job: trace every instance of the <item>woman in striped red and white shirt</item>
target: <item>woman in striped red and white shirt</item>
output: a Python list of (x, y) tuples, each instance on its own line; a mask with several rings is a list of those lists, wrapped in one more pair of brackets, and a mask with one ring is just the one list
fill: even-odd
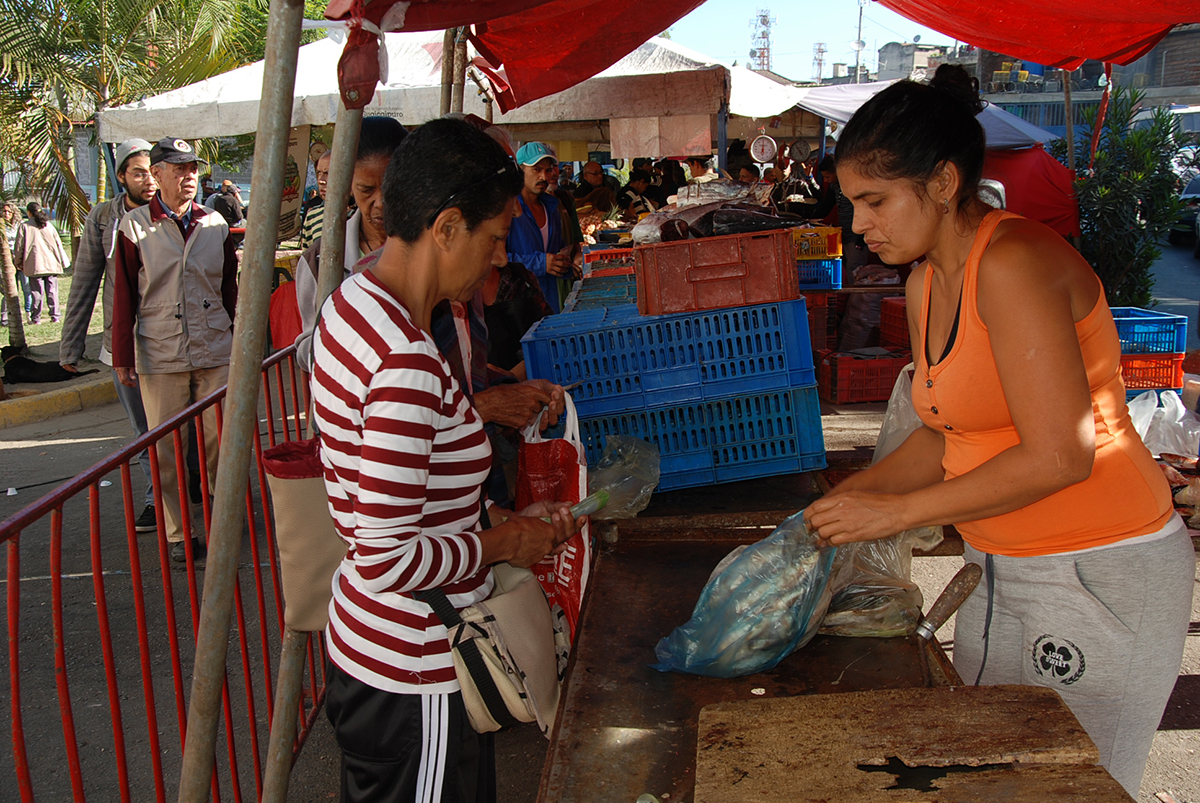
[(460, 610), (487, 597), (492, 589), (491, 564), (503, 561), (528, 567), (556, 549), (579, 529), (566, 506), (537, 505), (514, 516), (492, 508), (494, 528), (480, 529), (481, 486), (491, 466), (491, 449), (478, 414), (458, 385), (430, 335), (430, 312), (443, 299), (467, 301), (480, 289), (494, 266), (506, 264), (505, 243), (522, 181), (514, 163), (494, 141), (461, 121), (440, 119), (413, 131), (393, 156), (384, 181), (386, 244), (376, 265), (344, 282), (325, 304), (314, 342), (313, 395), (331, 510), (337, 529), (350, 547), (335, 577), (327, 637), (333, 668), (325, 703), (343, 752), (342, 801), (491, 801), (496, 797), (490, 735), (475, 734), (466, 718), (444, 625), (415, 593), (439, 587)]

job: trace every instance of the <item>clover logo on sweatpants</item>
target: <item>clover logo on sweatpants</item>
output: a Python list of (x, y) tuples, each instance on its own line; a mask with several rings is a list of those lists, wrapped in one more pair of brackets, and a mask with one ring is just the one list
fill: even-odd
[(1085, 660), (1083, 654), (1075, 644), (1068, 640), (1044, 634), (1035, 641), (1032, 653), (1034, 667), (1037, 674), (1065, 685), (1071, 685), (1080, 679), (1085, 671)]

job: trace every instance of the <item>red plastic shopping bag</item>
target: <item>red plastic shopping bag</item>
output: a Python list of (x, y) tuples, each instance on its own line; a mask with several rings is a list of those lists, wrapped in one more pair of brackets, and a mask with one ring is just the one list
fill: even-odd
[[(563, 438), (544, 439), (539, 428), (540, 418), (523, 431), (524, 439), (519, 449), (516, 505), (517, 511), (540, 501), (557, 501), (574, 505), (587, 495), (587, 472), (586, 459), (579, 434), (578, 416), (569, 394), (565, 394), (565, 429)], [(566, 622), (568, 643), (573, 643), (581, 605), (590, 570), (591, 547), (590, 524), (569, 540), (565, 550), (533, 566), (532, 570), (546, 593), (556, 620), (561, 616)]]

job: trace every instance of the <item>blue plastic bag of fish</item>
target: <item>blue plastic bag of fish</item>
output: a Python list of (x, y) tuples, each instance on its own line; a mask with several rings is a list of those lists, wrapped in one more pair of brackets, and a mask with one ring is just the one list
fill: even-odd
[(818, 548), (815, 536), (809, 533), (800, 512), (785, 520), (768, 538), (734, 551), (717, 566), (701, 594), (690, 620), (657, 643), (655, 669), (726, 678), (743, 676), (770, 669), (814, 637), (830, 603), (829, 579), (836, 548)]

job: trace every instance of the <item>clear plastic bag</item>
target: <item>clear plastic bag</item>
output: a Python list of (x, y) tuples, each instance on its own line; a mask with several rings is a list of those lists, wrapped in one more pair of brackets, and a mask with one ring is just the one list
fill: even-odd
[(654, 650), (658, 659), (654, 669), (728, 678), (742, 676), (771, 669), (795, 650), (807, 643), (815, 634), (831, 599), (828, 584), (836, 548), (819, 548), (804, 523), (801, 512), (785, 520), (769, 537), (752, 545), (741, 547), (719, 564), (700, 595), (691, 619), (660, 641)]
[(819, 629), (822, 634), (858, 637), (882, 637), (912, 635), (921, 617), (923, 599), (920, 589), (910, 580), (913, 548), (928, 550), (940, 543), (943, 537), (942, 527), (927, 527), (908, 531), (880, 540), (850, 544), (840, 548), (832, 573), (832, 597), (829, 609)]
[(657, 446), (641, 439), (625, 436), (608, 435), (606, 439), (604, 451), (596, 466), (589, 474), (589, 495), (602, 490), (608, 492), (609, 497), (607, 505), (591, 517), (598, 520), (632, 518), (647, 507), (660, 478), (660, 451)]
[[(885, 637), (909, 635), (914, 632), (921, 615), (923, 600), (920, 590), (911, 580), (912, 549), (930, 550), (942, 541), (943, 534), (941, 526), (906, 531), (884, 539), (850, 544), (840, 547), (833, 573), (831, 604), (819, 631), (831, 635), (862, 637)], [(921, 424), (912, 403), (911, 364), (902, 370), (896, 381), (883, 419), (872, 462), (877, 463), (901, 445)]]
[(1157, 392), (1150, 389), (1129, 401), (1128, 406), (1132, 424), (1154, 457), (1165, 454), (1197, 455), (1200, 450), (1200, 416), (1187, 410), (1178, 394), (1172, 391)]

